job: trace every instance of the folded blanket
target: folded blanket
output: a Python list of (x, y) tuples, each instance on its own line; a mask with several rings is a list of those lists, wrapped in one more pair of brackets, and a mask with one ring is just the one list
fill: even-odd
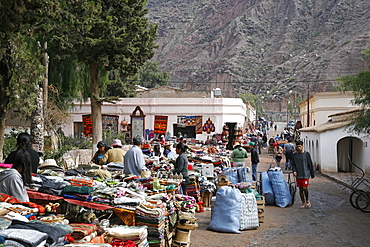
[[(1, 236), (5, 237), (6, 241), (4, 243), (4, 246), (23, 246), (21, 247), (28, 246), (35, 247), (42, 243), (42, 242), (48, 238), (47, 234), (36, 230), (23, 230), (21, 231), (17, 229), (8, 229), (4, 230), (0, 230), (0, 236)], [(11, 243), (5, 243), (8, 239)], [(10, 245), (12, 242), (15, 245)]]
[(97, 231), (97, 226), (93, 224), (79, 223), (71, 223), (73, 224), (68, 224), (73, 228), (73, 232), (70, 236), (76, 240), (80, 240), (89, 235)]
[(93, 187), (83, 186), (76, 186), (70, 185), (72, 186), (65, 186), (63, 189), (63, 194), (71, 194), (75, 193), (80, 194), (90, 194), (94, 189)]
[[(17, 220), (13, 220), (11, 225), (7, 228), (10, 229), (18, 230), (18, 232), (22, 232), (23, 232), (24, 229), (33, 230), (39, 231), (39, 232), (48, 234), (47, 235), (47, 242), (49, 245), (53, 245), (58, 242), (60, 237), (64, 237), (67, 233), (66, 231), (60, 228), (54, 227), (46, 224), (29, 222), (24, 222)], [(21, 231), (18, 229), (23, 229)]]

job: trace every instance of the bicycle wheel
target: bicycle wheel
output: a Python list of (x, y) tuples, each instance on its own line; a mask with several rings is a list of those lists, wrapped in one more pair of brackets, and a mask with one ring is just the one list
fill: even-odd
[(359, 209), (357, 206), (356, 201), (357, 198), (360, 193), (365, 192), (361, 190), (355, 190), (357, 191), (353, 191), (350, 196), (350, 203), (354, 208)]
[(291, 205), (293, 205), (295, 201), (296, 190), (296, 186), (295, 182), (291, 182), (289, 185), (289, 187), (291, 198)]
[(358, 208), (359, 209), (363, 212), (370, 212), (370, 192), (363, 192), (359, 194), (356, 199), (356, 204)]

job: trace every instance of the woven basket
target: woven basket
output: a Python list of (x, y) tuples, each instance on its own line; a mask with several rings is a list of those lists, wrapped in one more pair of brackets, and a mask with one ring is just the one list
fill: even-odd
[(187, 224), (182, 224), (178, 223), (177, 226), (177, 228), (181, 229), (192, 230), (196, 230), (194, 229), (198, 228), (198, 223), (196, 222), (191, 224), (185, 223)]
[(38, 220), (49, 223), (53, 223), (58, 222), (64, 220), (65, 217), (63, 216), (56, 216), (52, 215), (54, 216), (47, 216), (39, 218), (38, 219)]

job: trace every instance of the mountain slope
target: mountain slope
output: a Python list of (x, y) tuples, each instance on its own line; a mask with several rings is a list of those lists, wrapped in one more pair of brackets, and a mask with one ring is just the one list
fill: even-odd
[(312, 91), (326, 91), (332, 89), (334, 80), (341, 76), (355, 73), (368, 67), (360, 54), (370, 46), (370, 2), (366, 0), (225, 0), (218, 0), (150, 0), (148, 4), (149, 11), (148, 19), (159, 24), (159, 29), (157, 43), (159, 47), (153, 60), (159, 61), (161, 69), (170, 72), (173, 86), (189, 89), (211, 89), (220, 86), (224, 96), (232, 96), (249, 91), (255, 94), (270, 90), (287, 92), (291, 89), (302, 92), (306, 90), (306, 85), (310, 83)]

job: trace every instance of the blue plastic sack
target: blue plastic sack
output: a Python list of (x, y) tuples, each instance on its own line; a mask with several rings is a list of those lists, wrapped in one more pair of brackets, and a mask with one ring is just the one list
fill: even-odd
[(275, 205), (275, 197), (271, 182), (267, 173), (268, 172), (263, 172), (260, 174), (261, 188), (261, 192), (262, 194), (265, 198), (265, 203), (268, 205)]
[(246, 167), (241, 167), (237, 168), (238, 177), (238, 181), (239, 183), (243, 182), (252, 184), (253, 182), (252, 177), (250, 172), (250, 168)]
[(219, 232), (234, 233), (241, 233), (239, 229), (240, 229), (240, 221), (241, 209), (242, 195), (239, 189), (234, 188), (227, 186), (223, 186), (216, 192), (216, 202), (213, 210), (212, 219), (209, 225), (206, 229), (215, 231)]
[(236, 168), (227, 168), (229, 169), (225, 169), (222, 173), (222, 174), (226, 175), (231, 183), (232, 184), (237, 184), (239, 182), (238, 171)]
[(279, 168), (269, 169), (268, 174), (269, 179), (270, 179), (275, 196), (275, 202), (277, 206), (282, 207), (286, 207), (290, 205), (291, 205), (291, 197), (288, 185), (285, 178), (283, 173), (280, 167)]

